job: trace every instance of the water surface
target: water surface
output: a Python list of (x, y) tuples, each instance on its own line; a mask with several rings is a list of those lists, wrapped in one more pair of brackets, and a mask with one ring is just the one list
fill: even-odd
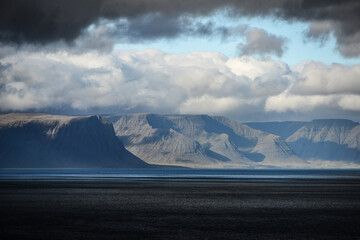
[(107, 179), (111, 180), (118, 179), (140, 179), (144, 180), (149, 179), (176, 179), (180, 180), (193, 179), (223, 180), (236, 179), (335, 179), (360, 179), (360, 169), (326, 169), (328, 170), (320, 169), (247, 169), (115, 169), (92, 168), (94, 169), (0, 169), (0, 180), (74, 180), (102, 180)]

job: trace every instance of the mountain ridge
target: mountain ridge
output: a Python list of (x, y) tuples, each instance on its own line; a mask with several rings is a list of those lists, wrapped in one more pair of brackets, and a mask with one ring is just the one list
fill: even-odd
[(282, 165), (285, 166), (294, 166), (298, 163), (302, 162), (279, 136), (252, 129), (247, 126), (224, 117), (219, 116), (179, 114), (171, 115), (149, 114), (124, 114), (109, 116), (105, 116), (109, 121), (113, 123), (116, 134), (124, 143), (126, 148), (140, 158), (152, 164), (162, 164), (179, 165), (191, 167), (269, 167)]

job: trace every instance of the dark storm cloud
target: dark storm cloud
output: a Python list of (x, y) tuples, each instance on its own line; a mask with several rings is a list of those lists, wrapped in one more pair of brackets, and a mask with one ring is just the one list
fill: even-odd
[(4, 0), (0, 2), (0, 41), (10, 43), (21, 43), (25, 42), (34, 43), (47, 43), (59, 40), (71, 41), (78, 37), (84, 28), (97, 21), (102, 18), (110, 19), (121, 18), (125, 18), (132, 19), (131, 23), (132, 27), (139, 27), (144, 19), (140, 17), (154, 13), (160, 13), (163, 19), (156, 18), (150, 19), (154, 25), (147, 31), (139, 31), (145, 34), (140, 37), (152, 37), (155, 33), (150, 33), (151, 30), (156, 31), (162, 31), (158, 33), (168, 37), (176, 33), (177, 29), (170, 28), (160, 29), (165, 26), (169, 26), (169, 21), (174, 23), (178, 16), (184, 13), (206, 13), (220, 6), (220, 3), (215, 4), (211, 4), (206, 7), (202, 6), (205, 1), (200, 1), (196, 4), (188, 1), (139, 0), (141, 1), (126, 0), (122, 1), (108, 0), (35, 0), (31, 1), (25, 0)]
[(266, 0), (254, 1), (244, 0), (240, 1), (230, 0), (199, 0), (195, 1), (185, 0), (140, 0), (136, 1), (132, 0), (54, 0), (50, 1), (46, 0), (3, 0), (0, 4), (1, 11), (0, 20), (2, 36), (2, 40), (17, 41), (27, 40), (43, 42), (55, 40), (59, 38), (67, 40), (73, 39), (79, 35), (82, 29), (100, 18), (107, 18), (112, 19), (121, 17), (132, 18), (151, 13), (161, 13), (169, 18), (179, 16), (185, 13), (199, 15), (205, 15), (212, 11), (222, 7), (231, 6), (230, 10), (232, 14), (251, 15), (274, 15), (286, 19), (315, 20), (333, 20), (341, 23), (344, 34), (352, 34), (360, 29), (360, 2), (355, 0), (336, 1), (332, 0), (313, 0), (309, 1), (293, 0)]
[[(248, 0), (136, 0), (33, 0), (1, 0), (0, 5), (0, 41), (4, 43), (15, 43), (20, 44), (25, 42), (41, 44), (63, 40), (70, 42), (78, 37), (87, 26), (102, 19), (114, 19), (123, 18), (129, 20), (130, 32), (135, 31), (133, 35), (139, 38), (150, 39), (161, 37), (175, 37), (184, 30), (187, 32), (188, 28), (184, 27), (185, 22), (180, 21), (180, 16), (190, 15), (195, 16), (207, 15), (213, 11), (226, 8), (230, 16), (271, 16), (291, 21), (296, 20), (311, 22), (328, 22), (333, 25), (331, 29), (327, 28), (325, 32), (309, 31), (308, 37), (324, 39), (331, 31), (335, 35), (338, 45), (338, 50), (345, 56), (360, 55), (360, 50), (354, 53), (353, 49), (357, 49), (360, 40), (360, 0), (262, 0), (256, 1)], [(212, 29), (201, 28), (203, 32), (208, 34)], [(143, 23), (148, 20), (148, 24)]]
[(71, 40), (77, 37), (80, 33), (81, 29), (96, 20), (99, 16), (99, 12), (100, 2), (92, 0), (66, 1), (45, 1), (9, 0), (0, 1), (0, 7), (1, 11), (0, 18), (0, 39), (4, 42), (11, 42), (20, 43), (24, 42), (39, 43), (45, 43), (60, 40), (58, 39)]
[(161, 38), (175, 38), (181, 36), (210, 36), (219, 35), (224, 40), (231, 36), (242, 34), (248, 26), (244, 25), (240, 25), (235, 27), (218, 27), (215, 22), (209, 20), (204, 22), (188, 17), (170, 17), (159, 13), (153, 14), (146, 14), (127, 21), (118, 23), (116, 29), (113, 29), (111, 35), (118, 39), (122, 39), (129, 42), (141, 42), (145, 40), (153, 40)]

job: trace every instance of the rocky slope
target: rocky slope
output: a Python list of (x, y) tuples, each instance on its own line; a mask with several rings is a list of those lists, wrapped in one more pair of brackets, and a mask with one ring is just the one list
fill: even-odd
[(184, 166), (191, 167), (269, 167), (275, 166), (282, 167), (292, 167), (303, 166), (304, 162), (296, 156), (286, 143), (278, 136), (253, 129), (247, 126), (223, 117), (213, 117), (205, 115), (167, 115), (145, 114), (131, 114), (127, 115), (121, 115), (107, 116), (106, 118), (113, 123), (116, 134), (122, 141), (127, 149), (134, 154), (148, 163)]
[(312, 159), (336, 161), (340, 161), (360, 163), (360, 124), (349, 120), (339, 119), (322, 119), (320, 120), (314, 120), (311, 122), (280, 122), (275, 124), (273, 123), (249, 123), (248, 125), (258, 129), (264, 130), (265, 129), (269, 132), (276, 134), (282, 131), (280, 135), (282, 135), (286, 141), (299, 156), (306, 160)]
[(38, 114), (1, 114), (0, 119), (0, 167), (5, 168), (14, 168), (18, 167), (25, 168), (31, 167), (36, 168), (70, 168), (105, 167), (147, 167), (148, 165), (138, 158), (126, 150), (120, 140), (115, 136), (112, 124), (98, 116), (84, 117), (61, 116)]

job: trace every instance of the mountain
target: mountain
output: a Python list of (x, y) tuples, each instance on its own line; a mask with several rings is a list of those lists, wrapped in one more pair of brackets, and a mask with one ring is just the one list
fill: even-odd
[(121, 139), (127, 149), (135, 155), (147, 162), (152, 164), (184, 166), (201, 168), (208, 167), (224, 168), (231, 167), (291, 167), (302, 166), (304, 163), (279, 136), (253, 129), (247, 126), (223, 117), (214, 117), (206, 115), (168, 115), (146, 114), (129, 114), (127, 115), (115, 115), (106, 117), (109, 121), (113, 123), (116, 135)]
[(359, 123), (343, 119), (319, 119), (308, 122), (279, 122), (247, 123), (248, 126), (282, 136), (295, 152), (302, 158), (306, 160), (315, 159), (319, 160), (340, 161), (360, 163), (360, 127)]
[(360, 163), (360, 129), (359, 124), (349, 120), (334, 119), (336, 120), (327, 119), (325, 120), (315, 120), (306, 124), (300, 128), (294, 133), (286, 139), (288, 143), (302, 158), (307, 159), (336, 160), (357, 162)]
[(0, 119), (0, 167), (5, 168), (77, 168), (100, 167), (147, 167), (147, 164), (126, 150), (121, 142), (115, 135), (112, 124), (101, 117), (97, 116), (76, 117), (39, 114), (1, 114)]

